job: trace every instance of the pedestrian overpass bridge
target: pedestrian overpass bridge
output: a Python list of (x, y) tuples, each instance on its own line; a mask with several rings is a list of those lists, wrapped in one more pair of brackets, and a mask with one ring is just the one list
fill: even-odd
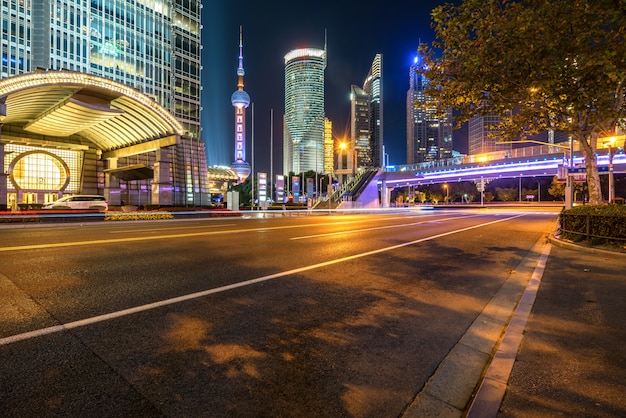
[[(349, 205), (360, 207), (388, 207), (390, 203), (390, 193), (393, 188), (468, 181), (478, 184), (498, 179), (537, 177), (555, 177), (558, 173), (559, 167), (570, 167), (570, 175), (584, 176), (584, 159), (579, 151), (566, 156), (563, 151), (553, 152), (556, 148), (551, 146), (519, 148), (516, 154), (509, 153), (492, 160), (478, 156), (472, 156), (412, 165), (388, 166), (369, 176), (369, 180), (361, 183), (357, 191), (349, 192), (349, 185), (335, 192), (337, 200), (352, 201)], [(626, 172), (626, 154), (621, 150), (613, 155), (612, 162), (614, 172)], [(609, 174), (609, 153), (602, 149), (597, 155), (598, 166), (602, 174)], [(358, 183), (353, 182), (352, 187)]]

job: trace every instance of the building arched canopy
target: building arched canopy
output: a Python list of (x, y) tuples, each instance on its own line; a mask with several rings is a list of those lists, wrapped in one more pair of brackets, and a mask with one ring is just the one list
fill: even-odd
[(39, 71), (34, 73), (6, 78), (0, 81), (0, 101), (4, 102), (5, 111), (1, 118), (4, 127), (12, 126), (31, 134), (66, 138), (77, 136), (84, 141), (88, 141), (96, 148), (105, 152), (173, 135), (183, 135), (183, 129), (179, 122), (165, 109), (150, 97), (132, 88), (108, 79), (92, 75), (66, 71)]
[[(151, 203), (171, 203), (176, 173), (172, 174), (173, 158), (185, 158), (179, 164), (185, 165), (192, 159), (196, 161), (193, 166), (206, 165), (203, 144), (192, 147), (187, 144), (191, 139), (187, 137), (181, 124), (171, 113), (149, 96), (123, 84), (99, 76), (69, 71), (51, 71), (41, 70), (33, 73), (0, 79), (0, 159), (5, 165), (0, 180), (0, 206), (6, 202), (8, 192), (14, 189), (13, 198), (21, 199), (20, 183), (34, 185), (33, 181), (17, 181), (14, 177), (27, 171), (24, 167), (37, 156), (15, 163), (21, 155), (39, 150), (49, 160), (77, 159), (78, 163), (68, 162), (75, 182), (42, 182), (46, 184), (65, 184), (66, 190), (30, 190), (31, 198), (43, 203), (63, 193), (92, 193), (104, 194), (114, 202), (120, 200), (119, 181), (144, 180), (152, 185), (147, 193), (158, 192), (150, 197)], [(73, 153), (70, 157), (59, 154), (58, 149)], [(46, 163), (48, 167), (61, 166), (57, 163)], [(19, 172), (10, 172), (8, 167), (16, 167)], [(181, 184), (189, 184), (189, 180), (180, 180)], [(73, 165), (81, 166), (72, 170)]]

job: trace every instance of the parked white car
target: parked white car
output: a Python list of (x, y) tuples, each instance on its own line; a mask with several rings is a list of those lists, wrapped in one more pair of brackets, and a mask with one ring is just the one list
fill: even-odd
[(73, 196), (65, 196), (56, 201), (43, 206), (44, 209), (96, 209), (102, 211), (108, 210), (108, 204), (104, 196), (94, 195), (75, 195)]

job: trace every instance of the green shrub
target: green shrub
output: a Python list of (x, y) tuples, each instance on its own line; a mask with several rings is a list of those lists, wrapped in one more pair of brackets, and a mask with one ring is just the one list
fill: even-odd
[(562, 212), (560, 218), (560, 231), (563, 238), (576, 242), (588, 240), (590, 244), (597, 244), (622, 245), (626, 244), (626, 207), (619, 205), (603, 205), (599, 206), (587, 205), (582, 206), (578, 206)]
[(152, 220), (173, 219), (174, 217), (171, 213), (163, 212), (137, 212), (119, 213), (115, 213), (109, 212), (104, 219), (106, 221), (122, 221), (145, 220)]

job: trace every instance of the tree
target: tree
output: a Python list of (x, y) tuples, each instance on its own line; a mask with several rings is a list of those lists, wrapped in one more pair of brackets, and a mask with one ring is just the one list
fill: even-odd
[(441, 112), (450, 107), (458, 109), (457, 123), (462, 123), (477, 115), (495, 114), (503, 118), (498, 130), (505, 141), (517, 140), (549, 129), (566, 132), (580, 144), (585, 158), (590, 204), (601, 204), (602, 200), (596, 157), (598, 138), (615, 135), (619, 127), (623, 129), (626, 116), (626, 2), (622, 0), (466, 0), (459, 6), (445, 4), (432, 10), (433, 27), (438, 39), (432, 46), (419, 46), (425, 62), (420, 71), (430, 80), (429, 94), (434, 97)]
[(252, 194), (251, 192), (252, 188), (252, 176), (248, 176), (244, 182), (233, 186), (232, 190), (239, 192), (239, 200), (242, 204), (246, 205), (251, 204)]
[[(557, 176), (554, 176), (551, 184), (548, 189), (548, 193), (556, 199), (563, 200), (565, 195), (565, 187), (564, 183), (560, 183)], [(579, 194), (583, 192), (583, 185), (579, 183), (574, 183), (573, 189), (576, 194)]]
[(513, 188), (506, 188), (496, 187), (496, 193), (499, 201), (514, 201), (518, 199), (518, 196), (519, 192), (517, 189)]
[(565, 195), (565, 188), (564, 183), (559, 182), (557, 176), (554, 176), (554, 177), (550, 186), (548, 189), (548, 193), (555, 198), (561, 200), (563, 200)]
[(431, 192), (430, 195), (430, 199), (432, 203), (437, 204), (444, 199), (444, 196), (442, 194), (435, 192)]
[(475, 184), (471, 182), (458, 182), (460, 183), (455, 183), (454, 192), (452, 195), (452, 201), (473, 201), (479, 198), (479, 193)]

